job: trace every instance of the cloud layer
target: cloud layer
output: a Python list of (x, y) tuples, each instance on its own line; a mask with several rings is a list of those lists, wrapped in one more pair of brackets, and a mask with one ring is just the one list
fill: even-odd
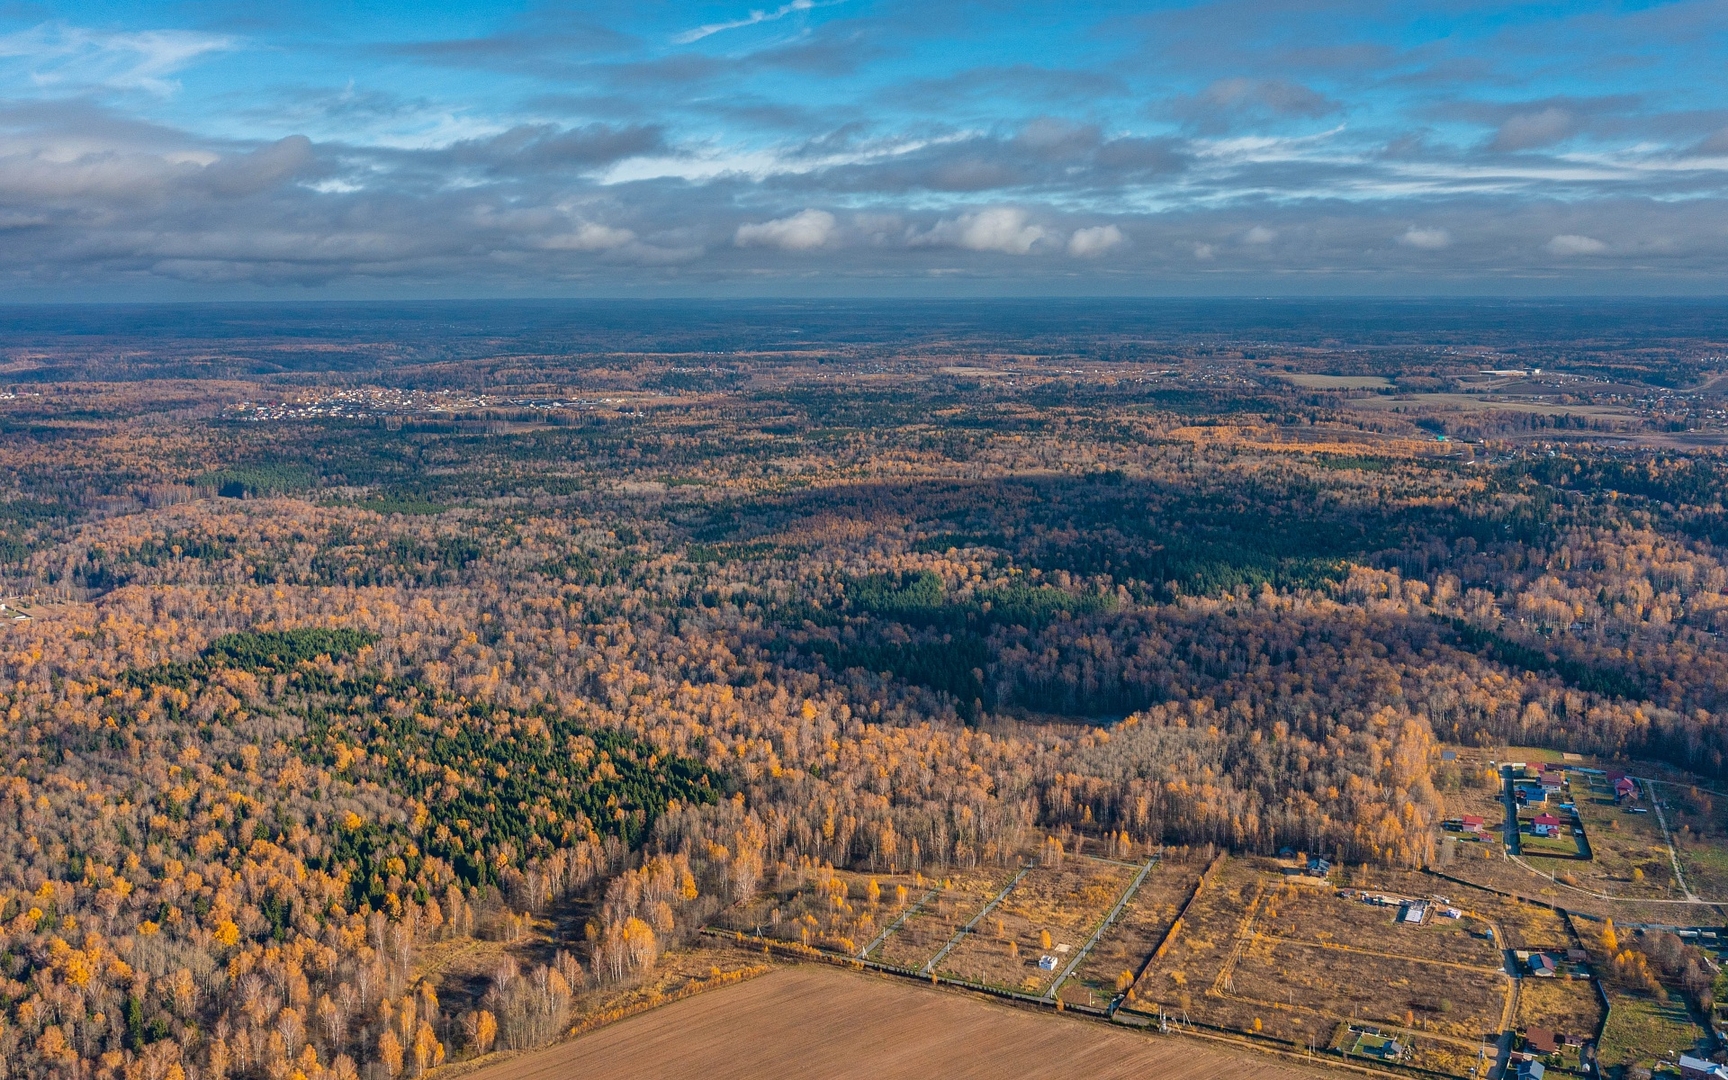
[(155, 6), (98, 26), (0, 15), (0, 295), (20, 297), (727, 292), (1111, 291), (1718, 291), (1728, 264), (1728, 108), (1714, 73), (1728, 34), (1728, 11), (1700, 0), (1641, 10), (1586, 5), (1501, 16), (1440, 5), (1392, 11), (1340, 1), (1296, 8), (1243, 0), (1171, 8), (1012, 4), (1002, 11), (886, 2), (805, 0), (755, 9), (715, 4), (488, 10), (439, 17), (411, 7), (263, 19), (239, 4), (182, 24)]

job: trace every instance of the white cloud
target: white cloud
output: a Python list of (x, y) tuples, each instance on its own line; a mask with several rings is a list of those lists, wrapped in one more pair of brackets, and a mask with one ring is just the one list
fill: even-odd
[(1211, 260), (1215, 257), (1216, 253), (1215, 247), (1211, 244), (1203, 243), (1197, 243), (1193, 245), (1193, 253), (1195, 258), (1202, 261), (1207, 261)]
[(1450, 246), (1452, 239), (1450, 234), (1445, 228), (1424, 228), (1412, 226), (1396, 239), (1402, 245), (1423, 250), (1439, 250)]
[(737, 246), (766, 246), (788, 251), (810, 251), (826, 246), (834, 239), (837, 229), (836, 219), (828, 212), (815, 209), (806, 209), (788, 217), (760, 223), (746, 223), (737, 229), (734, 240)]
[(1572, 234), (1555, 235), (1546, 246), (1547, 250), (1553, 254), (1561, 256), (1589, 255), (1602, 253), (1608, 249), (1608, 245), (1601, 241), (1587, 236)]
[(1258, 225), (1251, 228), (1244, 234), (1243, 241), (1248, 244), (1255, 245), (1261, 245), (1270, 243), (1278, 237), (1276, 231)]
[(0, 59), (18, 60), (34, 87), (141, 89), (164, 96), (179, 86), (168, 78), (202, 55), (236, 48), (235, 38), (183, 30), (159, 30), (132, 32), (103, 32), (51, 22), (26, 30), (0, 36)]
[(605, 226), (594, 223), (584, 223), (572, 232), (546, 237), (541, 246), (549, 250), (580, 251), (584, 252), (615, 251), (635, 243), (636, 237), (632, 230)]
[(1025, 211), (1015, 208), (997, 207), (939, 222), (928, 233), (912, 238), (914, 244), (950, 245), (981, 252), (991, 251), (1020, 255), (1027, 254), (1033, 246), (1049, 237), (1048, 229), (1028, 223)]
[(1070, 238), (1067, 248), (1069, 254), (1076, 257), (1089, 258), (1097, 257), (1125, 242), (1126, 237), (1115, 224), (1078, 229)]
[(676, 35), (672, 39), (675, 44), (689, 44), (720, 32), (778, 20), (792, 14), (811, 10), (819, 6), (829, 6), (810, 0), (791, 0), (773, 11), (753, 10), (744, 18), (703, 25)]

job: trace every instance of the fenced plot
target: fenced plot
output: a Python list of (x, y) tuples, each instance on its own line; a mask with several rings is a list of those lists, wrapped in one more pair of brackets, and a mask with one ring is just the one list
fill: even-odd
[(1104, 1007), (1116, 996), (1122, 975), (1135, 976), (1164, 937), (1190, 893), (1205, 863), (1167, 860), (1155, 867), (1138, 889), (1116, 924), (1110, 928), (1061, 992), (1066, 1002)]
[[(1089, 937), (1135, 876), (1135, 868), (1095, 859), (1068, 857), (1058, 865), (1041, 865), (1028, 872), (989, 915), (952, 949), (940, 964), (940, 974), (954, 979), (1031, 993), (1043, 993)], [(1054, 967), (1039, 966), (1043, 957), (1050, 957)]]
[[(1408, 924), (1397, 919), (1404, 904), (1373, 905), (1333, 888), (1289, 880), (1271, 860), (1229, 859), (1188, 906), (1178, 933), (1136, 986), (1135, 1012), (1174, 1014), (1219, 1027), (1287, 1041), (1295, 1047), (1340, 1047), (1341, 1030), (1354, 1026), (1376, 1028), (1399, 1042), (1402, 1062), (1445, 1074), (1463, 1076), (1481, 1063), (1484, 1042), (1497, 1038), (1508, 1008), (1510, 985), (1489, 920), (1499, 921), (1501, 912)], [(1358, 874), (1352, 886), (1383, 896), (1425, 899), (1432, 895), (1437, 879), (1415, 874)], [(1521, 934), (1564, 930), (1552, 912), (1537, 908), (1519, 922)], [(1488, 894), (1447, 883), (1450, 901), (1462, 911), (1477, 911)]]
[(1017, 868), (983, 867), (951, 872), (941, 879), (930, 879), (938, 888), (937, 893), (883, 940), (870, 956), (872, 960), (916, 970), (937, 954), (972, 917), (992, 899), (1017, 872)]
[(1559, 1033), (1593, 1037), (1601, 1020), (1600, 1003), (1592, 983), (1587, 980), (1541, 978), (1526, 978), (1520, 985), (1516, 1025), (1519, 1029), (1542, 1028)]
[(1704, 1032), (1692, 1021), (1685, 1004), (1676, 998), (1663, 1002), (1647, 995), (1614, 993), (1610, 997), (1611, 1008), (1599, 1047), (1599, 1062), (1605, 1069), (1620, 1066), (1640, 1066), (1651, 1068), (1682, 1053), (1690, 1053), (1705, 1042)]
[(1188, 1011), (1206, 988), (1213, 984), (1236, 949), (1242, 927), (1255, 910), (1263, 887), (1262, 874), (1252, 860), (1233, 858), (1224, 860), (1209, 876), (1183, 912), (1180, 923), (1136, 985), (1136, 1010), (1151, 1013)]
[[(1475, 1047), (1484, 1036), (1497, 1035), (1511, 980), (1495, 969), (1422, 960), (1290, 941), (1264, 939), (1255, 943), (1237, 964), (1225, 993), (1242, 1006), (1304, 1015), (1325, 1018), (1328, 1031), (1334, 1019), (1357, 1019), (1465, 1041)], [(1305, 1023), (1300, 1026), (1313, 1031), (1315, 1024)], [(1232, 1015), (1242, 1010), (1231, 1006)]]
[[(1411, 883), (1425, 886), (1425, 892), (1391, 893), (1373, 889), (1348, 891), (1288, 885), (1268, 896), (1259, 925), (1264, 933), (1300, 941), (1494, 969), (1502, 958), (1487, 921), (1465, 908), (1429, 902), (1435, 883), (1425, 880)], [(1397, 897), (1421, 900), (1427, 915), (1419, 925), (1403, 921), (1400, 916), (1407, 908)], [(1444, 912), (1448, 909), (1460, 911), (1460, 918), (1450, 918)], [(1374, 903), (1363, 897), (1386, 898), (1392, 902)], [(1447, 899), (1462, 902), (1464, 898), (1447, 895)]]

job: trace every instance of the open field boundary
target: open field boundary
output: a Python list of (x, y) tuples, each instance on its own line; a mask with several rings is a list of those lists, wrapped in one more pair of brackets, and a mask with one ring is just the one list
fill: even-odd
[(673, 992), (583, 1018), (567, 1031), (567, 1037), (575, 1037), (600, 1027), (703, 992), (740, 983), (775, 970), (770, 965), (756, 965), (689, 983)]

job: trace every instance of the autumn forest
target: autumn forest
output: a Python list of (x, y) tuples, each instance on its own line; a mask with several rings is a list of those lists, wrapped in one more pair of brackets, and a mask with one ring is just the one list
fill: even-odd
[(555, 1039), (679, 962), (728, 979), (702, 932), (766, 894), (817, 887), (836, 871), (945, 877), (1068, 851), (1317, 852), (1339, 863), (1414, 873), (1439, 861), (1446, 790), (1473, 783), (1446, 748), (1535, 746), (1722, 778), (1728, 753), (1728, 475), (1724, 323), (1706, 311), (1289, 307), (1250, 322), (1237, 310), (862, 306), (676, 310), (630, 309), (185, 310), (130, 333), (116, 310), (11, 315), (0, 330), (0, 1077), (393, 1079)]

